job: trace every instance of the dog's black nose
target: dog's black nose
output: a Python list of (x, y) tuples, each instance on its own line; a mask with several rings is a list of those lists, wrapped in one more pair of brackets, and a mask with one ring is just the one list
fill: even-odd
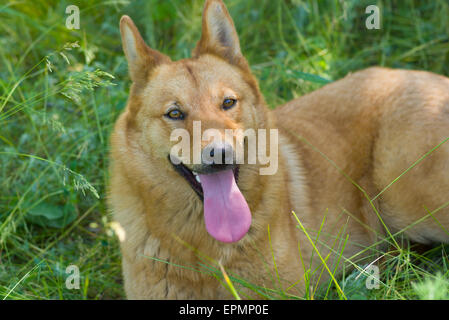
[(202, 165), (230, 165), (234, 163), (234, 151), (232, 145), (226, 142), (213, 142), (205, 147), (202, 152)]

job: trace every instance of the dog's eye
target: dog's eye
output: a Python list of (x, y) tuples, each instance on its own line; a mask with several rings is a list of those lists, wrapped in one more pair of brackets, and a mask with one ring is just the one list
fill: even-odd
[(228, 98), (226, 98), (223, 102), (222, 107), (224, 110), (228, 110), (235, 106), (237, 101), (236, 99)]
[(175, 120), (183, 120), (185, 116), (183, 112), (177, 109), (175, 109), (170, 111), (165, 115), (169, 118)]

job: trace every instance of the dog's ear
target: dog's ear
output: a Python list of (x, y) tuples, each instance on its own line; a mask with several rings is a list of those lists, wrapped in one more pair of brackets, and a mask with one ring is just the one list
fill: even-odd
[(247, 67), (246, 61), (241, 53), (240, 44), (238, 36), (232, 19), (227, 9), (222, 0), (206, 0), (202, 19), (202, 34), (201, 38), (193, 52), (193, 56), (196, 57), (207, 53), (216, 55), (226, 60), (230, 63)]
[(146, 45), (132, 19), (129, 16), (123, 15), (120, 21), (120, 27), (123, 49), (127, 59), (130, 77), (133, 82), (139, 84), (143, 84), (148, 78), (149, 73), (158, 65), (163, 63), (167, 63), (171, 61), (169, 57), (157, 51), (150, 48)]

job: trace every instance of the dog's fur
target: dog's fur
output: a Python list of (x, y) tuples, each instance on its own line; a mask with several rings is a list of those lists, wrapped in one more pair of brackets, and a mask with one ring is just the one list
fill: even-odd
[[(127, 107), (116, 123), (112, 138), (109, 204), (124, 232), (121, 244), (125, 290), (128, 298), (209, 299), (231, 298), (228, 290), (210, 275), (193, 271), (190, 267), (198, 267), (201, 254), (221, 263), (228, 272), (260, 286), (285, 289), (297, 282), (287, 293), (300, 294), (304, 292), (304, 266), (322, 270), (321, 260), (293, 215), (294, 211), (311, 238), (315, 241), (321, 256), (331, 270), (344, 244), (344, 257), (350, 257), (386, 236), (384, 223), (392, 234), (405, 228), (404, 234), (414, 241), (424, 243), (449, 241), (449, 208), (443, 207), (449, 200), (449, 144), (443, 144), (401, 177), (370, 204), (366, 197), (373, 198), (425, 154), (449, 136), (449, 78), (426, 72), (371, 68), (357, 72), (271, 111), (267, 108), (257, 82), (240, 50), (239, 41), (231, 18), (221, 0), (207, 0), (204, 11), (202, 36), (191, 58), (174, 62), (168, 57), (146, 46), (130, 18), (124, 15), (120, 24), (124, 49), (129, 65), (130, 76), (133, 82)], [(251, 210), (252, 222), (248, 235), (236, 243), (221, 243), (210, 236), (205, 230), (202, 202), (184, 178), (176, 172), (167, 157), (174, 142), (170, 141), (170, 134), (174, 128), (184, 128), (191, 131), (193, 120), (201, 121), (203, 130), (209, 128), (280, 129), (279, 168), (275, 175), (259, 175), (259, 165), (241, 164), (238, 184)], [(178, 101), (189, 114), (185, 121), (172, 121), (163, 117), (168, 103)], [(219, 110), (221, 100), (230, 92), (239, 97), (238, 106), (228, 111)], [(411, 224), (426, 216), (430, 211), (434, 214), (409, 228)], [(380, 220), (372, 206), (379, 210)], [(322, 278), (329, 272), (324, 270)]]

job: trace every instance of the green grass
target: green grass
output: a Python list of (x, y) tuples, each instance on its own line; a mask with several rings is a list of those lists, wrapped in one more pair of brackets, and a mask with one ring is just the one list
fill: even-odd
[[(118, 22), (122, 14), (129, 14), (137, 24), (148, 44), (176, 59), (188, 57), (200, 35), (202, 0), (100, 1), (51, 1), (43, 2), (30, 0), (3, 2), (0, 8), (0, 298), (15, 299), (124, 299), (118, 243), (112, 229), (112, 218), (105, 205), (105, 187), (108, 176), (108, 138), (115, 120), (126, 104), (129, 82), (126, 63), (121, 49)], [(241, 38), (241, 46), (259, 80), (268, 104), (273, 107), (311, 91), (350, 72), (373, 65), (426, 70), (449, 76), (449, 4), (446, 0), (424, 1), (376, 1), (382, 12), (382, 29), (369, 31), (365, 27), (365, 8), (371, 1), (304, 0), (226, 0)], [(333, 284), (308, 291), (305, 297), (291, 297), (280, 291), (258, 288), (215, 266), (204, 264), (203, 269), (212, 274), (239, 297), (238, 287), (248, 287), (267, 298), (385, 299), (448, 298), (448, 247), (441, 246), (419, 250), (405, 240), (402, 249), (391, 246), (379, 262), (382, 282), (378, 290), (367, 290), (364, 285), (365, 276), (359, 276), (361, 268), (347, 272)], [(71, 4), (77, 4), (81, 11), (81, 30), (68, 30), (65, 26), (65, 7)], [(79, 266), (81, 274), (81, 287), (78, 291), (65, 289), (66, 267), (73, 264)], [(308, 270), (311, 275), (322, 270)]]

